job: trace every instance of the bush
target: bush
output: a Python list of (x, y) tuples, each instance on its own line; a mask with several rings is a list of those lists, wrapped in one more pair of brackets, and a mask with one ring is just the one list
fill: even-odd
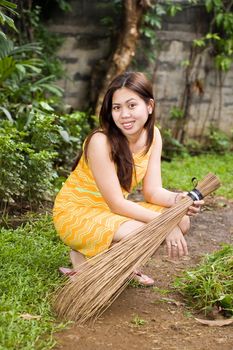
[(59, 175), (65, 176), (69, 173), (71, 165), (80, 149), (84, 139), (90, 131), (90, 121), (94, 119), (83, 112), (75, 112), (70, 115), (59, 116), (52, 114), (41, 113), (37, 112), (30, 115), (23, 123), (23, 119), (19, 119), (15, 121), (4, 120), (0, 120), (0, 203), (11, 203), (23, 201), (28, 201), (29, 203), (38, 203), (45, 198), (49, 199), (54, 192), (54, 187), (60, 187), (63, 180), (59, 179)]
[(56, 120), (59, 126), (59, 131), (62, 138), (60, 149), (57, 161), (58, 161), (62, 170), (64, 171), (63, 167), (66, 167), (66, 171), (70, 171), (75, 159), (80, 151), (84, 140), (90, 132), (97, 124), (95, 116), (90, 116), (84, 112), (77, 111), (70, 114), (66, 114), (61, 116)]
[(179, 155), (183, 155), (187, 153), (185, 146), (172, 136), (172, 131), (169, 129), (160, 129), (163, 141), (163, 148), (162, 155), (163, 159), (170, 160), (175, 156)]
[(186, 271), (182, 276), (177, 278), (175, 285), (176, 289), (183, 294), (189, 305), (190, 305), (199, 311), (203, 310), (207, 313), (217, 306), (225, 315), (233, 315), (233, 278), (232, 280), (233, 272), (233, 245), (225, 245), (222, 249), (212, 254), (206, 256), (203, 260), (201, 264), (191, 271)]
[(25, 141), (29, 137), (29, 133), (26, 131), (23, 132), (18, 130), (13, 124), (8, 121), (1, 121), (0, 126), (0, 203), (13, 203), (17, 201), (25, 200), (31, 202), (37, 202), (45, 197), (45, 193), (51, 193), (53, 186), (52, 184), (57, 173), (53, 171), (53, 162), (57, 152), (50, 150), (35, 150), (32, 145)]
[(227, 151), (230, 151), (231, 147), (231, 142), (230, 137), (223, 132), (213, 127), (210, 127), (209, 132), (206, 137), (205, 146), (207, 151), (212, 152), (223, 153)]

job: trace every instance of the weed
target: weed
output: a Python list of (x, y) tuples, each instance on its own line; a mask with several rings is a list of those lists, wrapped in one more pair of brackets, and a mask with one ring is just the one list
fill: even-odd
[(165, 289), (157, 288), (159, 287), (154, 286), (152, 289), (153, 292), (159, 293), (163, 295), (166, 295), (170, 293), (170, 291)]
[(141, 326), (146, 324), (147, 322), (147, 321), (141, 318), (137, 315), (134, 315), (133, 319), (132, 319), (131, 323), (137, 326)]
[(221, 249), (209, 255), (206, 255), (203, 260), (194, 270), (186, 271), (182, 276), (177, 278), (174, 284), (176, 289), (183, 294), (188, 304), (198, 310), (203, 310), (207, 314), (217, 307), (226, 316), (233, 315), (233, 245), (224, 245)]

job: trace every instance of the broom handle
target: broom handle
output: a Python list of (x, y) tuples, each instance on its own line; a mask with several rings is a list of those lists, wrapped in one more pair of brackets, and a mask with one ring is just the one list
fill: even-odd
[(209, 173), (199, 182), (195, 188), (188, 193), (188, 197), (189, 195), (194, 201), (196, 200), (200, 200), (214, 191), (220, 187), (220, 182), (217, 176), (211, 173)]

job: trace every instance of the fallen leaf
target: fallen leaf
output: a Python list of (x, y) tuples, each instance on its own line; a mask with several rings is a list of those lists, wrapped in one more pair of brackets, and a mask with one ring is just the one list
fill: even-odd
[(233, 318), (228, 319), (214, 320), (210, 320), (195, 318), (196, 321), (205, 325), (212, 326), (220, 326), (218, 327), (229, 325), (232, 323), (233, 323)]
[(167, 302), (169, 304), (173, 304), (177, 306), (182, 306), (185, 304), (183, 303), (182, 303), (173, 299), (167, 298), (161, 298), (160, 301), (165, 302)]
[(22, 314), (19, 316), (23, 319), (28, 320), (32, 320), (36, 319), (37, 320), (41, 319), (41, 316), (37, 315), (32, 315), (28, 313), (24, 313), (26, 314)]

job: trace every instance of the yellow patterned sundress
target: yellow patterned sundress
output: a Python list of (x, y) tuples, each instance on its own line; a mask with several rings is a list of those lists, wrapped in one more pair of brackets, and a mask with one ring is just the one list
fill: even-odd
[[(67, 179), (57, 196), (55, 200), (53, 211), (53, 218), (55, 227), (57, 232), (64, 243), (73, 249), (83, 254), (88, 258), (93, 256), (109, 248), (113, 238), (114, 233), (122, 223), (130, 219), (130, 218), (112, 213), (109, 208), (98, 189), (89, 166), (82, 155), (78, 165)], [(152, 147), (151, 147), (145, 156), (142, 152), (133, 155), (135, 166), (135, 174), (134, 174), (131, 188), (133, 189), (138, 183), (142, 181), (145, 175)], [(144, 202), (137, 202), (142, 206), (158, 212), (162, 211), (163, 207)], [(123, 195), (126, 199), (129, 193), (122, 188)]]

